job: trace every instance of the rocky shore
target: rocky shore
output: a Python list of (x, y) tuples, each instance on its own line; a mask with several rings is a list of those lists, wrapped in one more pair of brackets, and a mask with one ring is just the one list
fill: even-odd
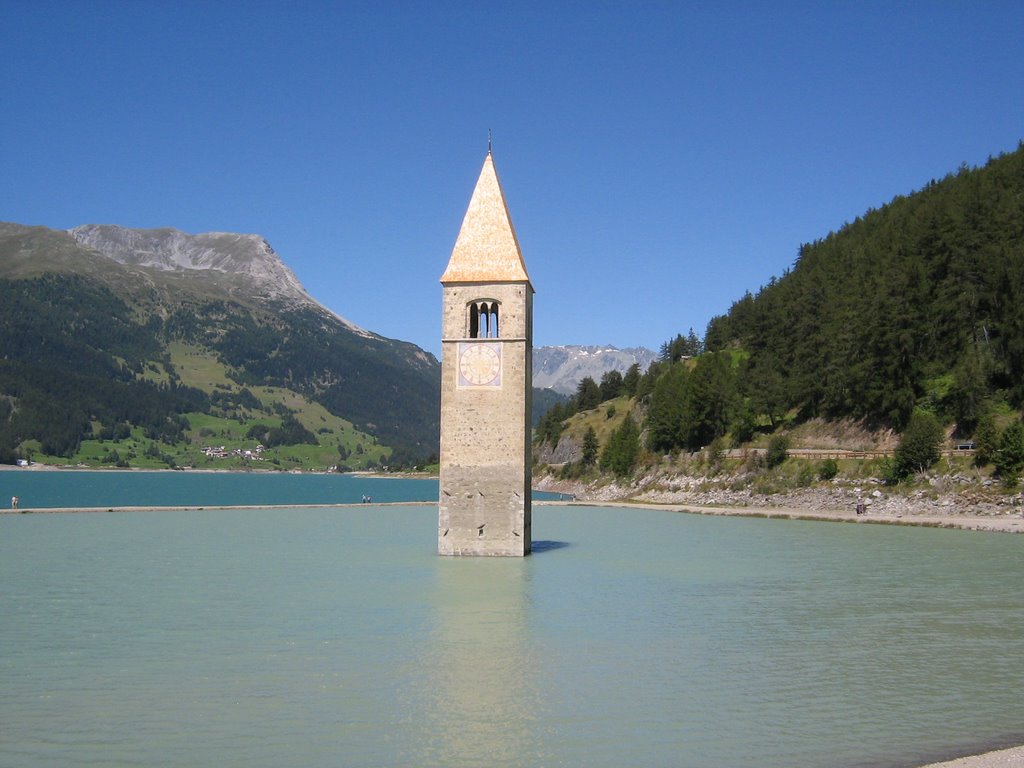
[[(1006, 532), (1024, 532), (1024, 493), (1009, 494), (984, 483), (966, 482), (956, 476), (937, 478), (925, 487), (891, 488), (875, 480), (855, 484), (845, 481), (769, 494), (758, 493), (750, 488), (732, 489), (728, 478), (673, 476), (658, 474), (620, 482), (595, 481), (587, 482), (563, 480), (551, 475), (536, 477), (534, 485), (539, 490), (559, 493), (580, 502), (640, 504), (705, 514), (740, 515), (933, 526)], [(857, 513), (858, 504), (863, 504), (863, 513)]]

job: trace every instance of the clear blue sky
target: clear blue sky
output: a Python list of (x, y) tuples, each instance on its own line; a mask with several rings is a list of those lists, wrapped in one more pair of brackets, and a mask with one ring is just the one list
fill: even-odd
[(439, 352), (441, 276), (493, 132), (495, 160), (536, 293), (535, 344), (658, 345), (692, 326), (701, 336), (709, 319), (793, 264), (799, 246), (964, 164), (978, 165), (1024, 140), (1024, 2), (416, 2), (193, 2), (0, 0), (0, 219), (65, 229), (85, 222), (263, 234), (319, 301), (367, 329)]

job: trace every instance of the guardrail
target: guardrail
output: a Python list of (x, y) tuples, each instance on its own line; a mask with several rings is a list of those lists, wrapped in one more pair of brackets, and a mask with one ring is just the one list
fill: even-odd
[[(860, 451), (825, 449), (790, 449), (786, 451), (789, 457), (827, 459), (859, 459), (863, 460), (892, 457), (895, 451)], [(768, 449), (762, 448), (748, 448), (726, 450), (725, 455), (731, 458), (738, 458), (751, 454), (765, 455)], [(940, 456), (970, 456), (976, 454), (976, 448), (959, 448), (939, 450)]]

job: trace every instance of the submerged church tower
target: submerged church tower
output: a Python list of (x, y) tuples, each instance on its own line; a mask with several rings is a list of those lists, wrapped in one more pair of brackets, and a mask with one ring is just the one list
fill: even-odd
[(444, 555), (524, 556), (531, 551), (532, 302), (533, 292), (489, 149), (441, 283), (443, 288), (441, 409), (440, 418), (440, 475), (438, 553)]

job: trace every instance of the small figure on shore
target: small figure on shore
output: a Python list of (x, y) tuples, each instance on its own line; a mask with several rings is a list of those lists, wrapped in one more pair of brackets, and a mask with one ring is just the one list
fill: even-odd
[(866, 513), (866, 505), (862, 499), (858, 499), (856, 506), (856, 514), (859, 515)]
[(18, 496), (12, 496), (11, 501), (11, 508), (14, 509), (18, 509), (19, 503), (20, 501)]

